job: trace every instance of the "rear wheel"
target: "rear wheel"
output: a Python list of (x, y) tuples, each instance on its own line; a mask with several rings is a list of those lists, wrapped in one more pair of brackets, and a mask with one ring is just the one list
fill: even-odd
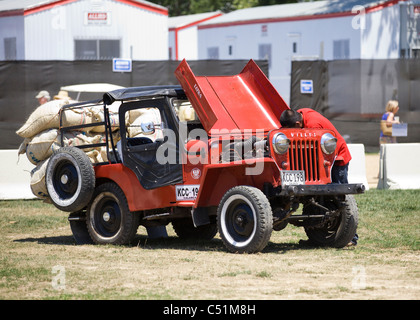
[(94, 244), (89, 234), (86, 223), (86, 212), (76, 212), (70, 214), (68, 219), (73, 236), (74, 239), (78, 245), (90, 244)]
[(246, 186), (239, 186), (231, 189), (224, 195), (218, 208), (218, 227), (220, 235), (227, 249), (232, 252), (245, 253), (254, 253), (263, 250), (271, 237), (273, 220), (271, 207), (269, 202), (265, 195), (257, 188)]
[(50, 157), (46, 171), (45, 183), (50, 197), (54, 205), (60, 210), (70, 212), (75, 212), (85, 208), (92, 196), (95, 185), (95, 175), (93, 167), (87, 155), (80, 149), (73, 147), (62, 147)]
[(86, 221), (89, 234), (93, 241), (98, 244), (111, 244), (120, 245), (127, 244), (135, 237), (139, 223), (139, 215), (129, 210), (126, 198), (119, 186), (114, 183), (104, 183), (96, 188), (92, 201), (88, 208)]

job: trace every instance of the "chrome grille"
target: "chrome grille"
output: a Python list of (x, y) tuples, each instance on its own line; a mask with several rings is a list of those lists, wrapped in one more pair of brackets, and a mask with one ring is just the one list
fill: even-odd
[(305, 173), (305, 177), (306, 181), (316, 181), (320, 180), (319, 171), (319, 162), (318, 158), (319, 154), (319, 145), (318, 141), (314, 140), (292, 140), (288, 153), (289, 153), (289, 157), (290, 167), (291, 170), (303, 170)]

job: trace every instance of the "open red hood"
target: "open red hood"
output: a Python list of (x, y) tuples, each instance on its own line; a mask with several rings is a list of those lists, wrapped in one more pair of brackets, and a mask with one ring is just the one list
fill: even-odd
[(185, 58), (176, 69), (175, 74), (197, 114), (205, 130), (208, 132), (213, 129), (219, 130), (226, 129), (230, 130), (237, 129), (243, 130), (246, 129), (258, 130), (262, 129), (266, 131), (280, 127), (279, 119), (282, 112), (289, 107), (275, 89), (261, 70), (253, 60), (250, 60), (240, 74), (231, 76), (195, 76)]

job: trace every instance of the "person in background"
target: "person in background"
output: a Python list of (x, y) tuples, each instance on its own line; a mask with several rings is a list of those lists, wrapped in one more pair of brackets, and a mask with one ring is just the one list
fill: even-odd
[(48, 91), (42, 90), (44, 91), (40, 91), (37, 96), (34, 97), (39, 101), (39, 105), (41, 105), (45, 104), (45, 103), (50, 101), (50, 95)]
[(71, 98), (69, 96), (67, 91), (60, 90), (58, 94), (55, 97), (54, 95), (54, 100), (71, 100)]
[(337, 148), (338, 152), (336, 161), (334, 163), (332, 170), (332, 183), (348, 184), (348, 165), (352, 157), (344, 139), (329, 120), (313, 109), (307, 108), (303, 108), (296, 111), (294, 110), (287, 110), (283, 112), (280, 118), (280, 123), (283, 128), (302, 128), (325, 129), (333, 130), (337, 139)]
[[(348, 167), (349, 163), (352, 158), (350, 152), (344, 139), (330, 121), (315, 110), (308, 108), (303, 108), (296, 110), (285, 110), (280, 117), (280, 123), (283, 128), (302, 128), (325, 129), (331, 130), (335, 133), (337, 140), (337, 158), (332, 169), (332, 183), (344, 184), (348, 184)], [(356, 246), (359, 238), (357, 232), (348, 246)]]
[(386, 106), (386, 111), (383, 115), (381, 121), (381, 131), (379, 140), (380, 146), (381, 144), (390, 143), (397, 143), (397, 138), (392, 136), (392, 124), (396, 124), (400, 123), (398, 117), (396, 117), (396, 113), (398, 112), (399, 108), (399, 106), (398, 101), (394, 100), (389, 100)]

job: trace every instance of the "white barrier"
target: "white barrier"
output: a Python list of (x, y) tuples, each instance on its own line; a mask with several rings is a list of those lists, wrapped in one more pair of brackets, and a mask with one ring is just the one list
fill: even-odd
[(352, 156), (352, 160), (350, 161), (348, 171), (348, 183), (363, 183), (365, 187), (365, 190), (369, 190), (369, 185), (367, 179), (366, 170), (365, 153), (365, 149), (363, 144), (349, 144), (347, 145)]
[(420, 143), (398, 143), (394, 144), (382, 144), (380, 151), (380, 165), (379, 172), (378, 189), (420, 189)]
[(0, 157), (1, 161), (0, 172), (0, 200), (11, 199), (31, 199), (36, 198), (33, 194), (30, 187), (30, 181), (31, 179), (30, 172), (36, 166), (32, 165), (24, 154), (18, 157), (18, 150), (0, 150)]

